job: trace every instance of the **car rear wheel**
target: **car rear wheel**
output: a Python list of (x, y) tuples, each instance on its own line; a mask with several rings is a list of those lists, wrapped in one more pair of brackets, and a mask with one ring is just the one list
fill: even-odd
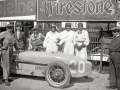
[(52, 86), (56, 88), (62, 88), (66, 86), (69, 82), (71, 77), (70, 71), (67, 65), (62, 62), (58, 61), (55, 61), (51, 63), (47, 66), (45, 73), (45, 78), (47, 82), (48, 82), (50, 86)]

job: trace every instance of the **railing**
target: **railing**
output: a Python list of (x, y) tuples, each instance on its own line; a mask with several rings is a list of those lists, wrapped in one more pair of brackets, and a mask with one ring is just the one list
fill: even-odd
[(92, 50), (94, 51), (92, 52), (97, 52), (98, 49), (94, 50), (93, 49), (97, 48), (98, 46), (99, 48), (100, 42), (100, 37), (99, 39), (100, 35), (100, 30), (98, 29), (85, 29), (88, 31), (90, 40), (90, 43), (87, 48), (88, 52), (91, 52)]

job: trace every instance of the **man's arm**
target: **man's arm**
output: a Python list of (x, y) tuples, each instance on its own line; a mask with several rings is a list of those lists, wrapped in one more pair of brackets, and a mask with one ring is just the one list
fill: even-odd
[(0, 41), (0, 45), (1, 43), (0, 47), (2, 50), (6, 50), (8, 47), (8, 39), (4, 37), (7, 35), (3, 32), (0, 33), (0, 39), (1, 37)]
[(119, 53), (120, 49), (120, 37), (117, 38), (117, 39), (113, 41), (113, 39), (110, 46), (110, 50), (111, 52), (116, 51), (118, 51)]
[(14, 39), (14, 46), (16, 50), (19, 50), (19, 46), (17, 41), (18, 40)]
[(26, 47), (27, 43), (27, 39), (26, 36), (24, 32), (22, 32), (22, 37), (24, 45), (24, 48), (28, 48)]

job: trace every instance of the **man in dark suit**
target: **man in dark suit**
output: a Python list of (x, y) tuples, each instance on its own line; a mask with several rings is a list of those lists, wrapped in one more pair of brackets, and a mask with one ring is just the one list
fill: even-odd
[(110, 66), (109, 73), (109, 82), (110, 86), (105, 87), (107, 88), (110, 89), (114, 89), (118, 88), (116, 89), (120, 90), (120, 27), (114, 27), (111, 29), (113, 36), (113, 38), (110, 45), (109, 50), (109, 64), (110, 62), (109, 66), (110, 64), (109, 68)]
[(22, 32), (22, 27), (21, 23), (17, 23), (16, 26), (16, 28), (15, 37), (18, 44), (19, 49), (21, 50), (25, 50), (26, 48), (26, 37), (24, 32)]

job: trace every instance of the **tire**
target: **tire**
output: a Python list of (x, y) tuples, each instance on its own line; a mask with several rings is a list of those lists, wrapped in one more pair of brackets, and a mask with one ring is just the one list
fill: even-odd
[(70, 71), (67, 65), (62, 62), (59, 61), (55, 61), (49, 64), (48, 65), (45, 72), (45, 78), (49, 85), (56, 88), (62, 88), (66, 86), (69, 82), (71, 77)]

